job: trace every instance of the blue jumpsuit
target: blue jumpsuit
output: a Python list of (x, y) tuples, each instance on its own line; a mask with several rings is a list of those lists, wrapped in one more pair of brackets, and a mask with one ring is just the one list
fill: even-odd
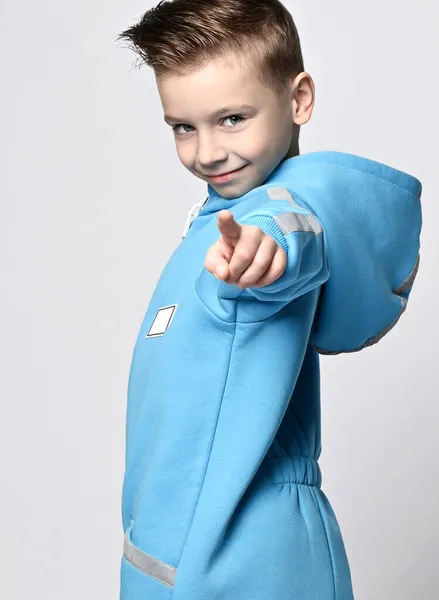
[[(405, 309), (419, 263), (421, 225), (421, 181), (408, 174), (372, 160), (341, 152), (319, 151), (283, 160), (262, 185), (235, 199), (224, 199), (208, 184), (208, 196), (163, 271), (151, 298), (134, 348), (128, 386), (125, 472), (122, 492), (123, 550), (121, 554), (120, 600), (353, 600), (353, 591), (349, 565), (337, 519), (321, 487), (322, 478), (318, 462), (321, 450), (319, 354), (336, 354), (358, 351), (377, 342), (394, 326)], [(219, 280), (203, 267), (207, 250), (220, 237), (216, 218), (221, 209), (229, 209), (239, 223), (258, 226), (287, 251), (287, 266), (281, 278), (264, 288), (242, 289)]]

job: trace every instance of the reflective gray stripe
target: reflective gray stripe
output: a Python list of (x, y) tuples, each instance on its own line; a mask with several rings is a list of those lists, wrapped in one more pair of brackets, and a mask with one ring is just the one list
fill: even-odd
[(293, 212), (287, 212), (272, 217), (284, 235), (298, 231), (313, 231), (317, 235), (322, 232), (322, 228), (320, 224), (317, 220), (314, 215), (310, 214), (305, 215)]
[(295, 203), (291, 194), (287, 188), (283, 187), (273, 187), (271, 188), (267, 188), (267, 193), (271, 200), (286, 200), (290, 202), (294, 206), (303, 210), (303, 208)]
[[(273, 217), (276, 223), (284, 235), (298, 231), (313, 231), (317, 235), (322, 232), (322, 227), (314, 215), (310, 213), (304, 214), (290, 211), (275, 216)], [(271, 200), (285, 200), (289, 201), (291, 205), (307, 213), (307, 210), (295, 203), (291, 194), (287, 188), (283, 187), (271, 187), (266, 190), (268, 195)]]
[(133, 545), (130, 538), (130, 532), (135, 522), (132, 521), (125, 534), (124, 538), (123, 553), (127, 561), (137, 568), (145, 574), (170, 587), (173, 589), (177, 570), (176, 567), (169, 565), (153, 557)]
[(420, 254), (418, 253), (417, 259), (415, 264), (411, 272), (403, 283), (397, 288), (394, 291), (395, 294), (399, 295), (406, 292), (412, 287), (413, 283), (418, 271), (420, 260)]
[(389, 325), (377, 334), (377, 336), (370, 338), (360, 347), (352, 350), (336, 351), (329, 351), (319, 348), (315, 345), (311, 344), (314, 349), (319, 353), (323, 355), (337, 355), (343, 353), (351, 353), (361, 351), (363, 348), (371, 346), (378, 342), (381, 339), (395, 326), (406, 309), (407, 305), (407, 300), (399, 295), (409, 290), (413, 285), (413, 283), (418, 271), (420, 260), (420, 254), (418, 253), (416, 262), (411, 272), (401, 285), (396, 288), (393, 293), (399, 296), (401, 303), (401, 308), (395, 320)]

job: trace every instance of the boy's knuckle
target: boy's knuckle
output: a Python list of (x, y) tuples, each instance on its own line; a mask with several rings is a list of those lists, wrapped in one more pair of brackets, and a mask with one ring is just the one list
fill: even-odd
[(241, 250), (237, 250), (237, 255), (240, 260), (245, 261), (250, 261), (251, 259), (251, 254), (248, 250), (244, 249), (239, 249)]
[(254, 266), (258, 269), (262, 269), (266, 267), (267, 265), (267, 260), (262, 258), (256, 257), (255, 258), (253, 261)]

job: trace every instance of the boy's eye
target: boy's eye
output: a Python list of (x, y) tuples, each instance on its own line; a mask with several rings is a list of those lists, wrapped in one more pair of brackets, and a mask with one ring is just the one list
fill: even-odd
[(172, 130), (177, 133), (180, 133), (176, 130), (180, 127), (191, 127), (190, 125), (184, 124), (179, 124), (172, 126)]
[[(230, 115), (232, 116), (225, 117), (224, 120), (229, 119), (237, 118), (242, 120), (241, 121), (245, 118), (239, 115)], [(237, 124), (239, 124), (238, 122)]]
[[(244, 117), (240, 115), (231, 115), (226, 117), (225, 117), (221, 120), (224, 121), (228, 119), (232, 119), (237, 118), (241, 121), (231, 126), (234, 127), (239, 124), (246, 119)], [(172, 127), (172, 130), (176, 133), (184, 136), (184, 132), (181, 132), (177, 131), (179, 127), (187, 127), (192, 128), (192, 126), (187, 124), (177, 124)], [(186, 131), (185, 133), (190, 133)]]

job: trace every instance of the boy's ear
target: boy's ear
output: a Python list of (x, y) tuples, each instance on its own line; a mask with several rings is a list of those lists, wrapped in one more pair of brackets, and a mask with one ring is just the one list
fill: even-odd
[(311, 118), (315, 100), (315, 87), (312, 77), (306, 72), (302, 72), (294, 79), (293, 86), (294, 93), (292, 103), (292, 118), (294, 123), (299, 126), (306, 124)]

